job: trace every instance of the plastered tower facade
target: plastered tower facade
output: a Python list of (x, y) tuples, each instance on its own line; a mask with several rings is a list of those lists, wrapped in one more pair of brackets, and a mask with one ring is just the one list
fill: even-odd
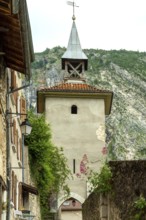
[[(46, 122), (51, 125), (53, 142), (59, 147), (63, 147), (65, 156), (68, 160), (68, 165), (73, 175), (73, 179), (68, 180), (68, 185), (70, 189), (70, 194), (68, 202), (80, 202), (81, 205), (89, 194), (87, 179), (90, 170), (98, 170), (105, 158), (106, 151), (105, 142), (105, 116), (110, 114), (112, 99), (112, 91), (101, 90), (87, 84), (84, 75), (84, 71), (86, 71), (88, 67), (88, 59), (82, 50), (81, 47), (75, 22), (74, 18), (67, 49), (62, 58), (62, 70), (64, 70), (64, 82), (58, 85), (51, 87), (42, 89), (37, 92), (38, 102), (38, 113), (46, 112), (45, 113)], [(63, 195), (60, 194), (58, 201), (58, 209), (63, 203), (64, 205)], [(73, 204), (69, 209), (74, 210)], [(60, 219), (66, 219), (64, 216)], [(67, 205), (65, 209), (67, 212)]]

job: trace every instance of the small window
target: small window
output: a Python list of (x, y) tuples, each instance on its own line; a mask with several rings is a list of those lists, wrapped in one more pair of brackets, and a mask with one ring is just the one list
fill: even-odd
[(76, 171), (76, 162), (74, 158), (73, 160), (73, 172), (75, 175)]
[(76, 105), (72, 105), (71, 108), (71, 114), (77, 114), (77, 106)]

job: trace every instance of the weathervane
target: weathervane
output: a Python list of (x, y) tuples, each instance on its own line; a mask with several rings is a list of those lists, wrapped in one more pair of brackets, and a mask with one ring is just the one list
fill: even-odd
[(72, 19), (75, 20), (76, 19), (75, 16), (75, 7), (80, 7), (78, 6), (77, 6), (75, 2), (73, 1), (74, 2), (68, 1), (67, 0), (67, 4), (73, 6), (73, 15)]

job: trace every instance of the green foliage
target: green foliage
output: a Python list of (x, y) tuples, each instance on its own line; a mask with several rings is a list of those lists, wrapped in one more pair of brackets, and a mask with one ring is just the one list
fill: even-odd
[(94, 72), (94, 74), (98, 74), (99, 70), (104, 69), (110, 69), (110, 64), (113, 63), (117, 65), (121, 68), (131, 72), (131, 73), (142, 76), (145, 75), (146, 63), (146, 53), (144, 52), (134, 51), (118, 50), (110, 50), (110, 51), (95, 49), (88, 49), (90, 50), (85, 50), (85, 52), (87, 55), (89, 59), (89, 70), (91, 66), (92, 68), (92, 72)]
[(38, 52), (34, 54), (41, 55), (45, 55), (49, 53), (50, 49), (48, 48), (46, 48), (46, 50), (42, 52)]
[(134, 219), (135, 220), (142, 220), (144, 216), (146, 207), (146, 200), (141, 194), (140, 196), (134, 203), (134, 207), (137, 213), (135, 214)]
[(146, 200), (141, 194), (140, 196), (134, 203), (134, 207), (137, 209), (141, 210), (146, 208)]
[(91, 173), (88, 179), (90, 184), (92, 185), (92, 189), (91, 190), (99, 193), (103, 193), (110, 192), (112, 188), (111, 187), (111, 183), (112, 173), (110, 168), (106, 162), (102, 168), (101, 167), (100, 173), (95, 172), (91, 172)]
[(43, 68), (44, 66), (44, 60), (42, 58), (41, 60), (33, 62), (32, 65), (33, 70), (34, 69)]
[(48, 197), (52, 192), (57, 194), (60, 190), (64, 190), (64, 191), (67, 195), (69, 192), (68, 186), (65, 183), (66, 179), (68, 178), (70, 174), (70, 170), (67, 166), (67, 161), (63, 153), (63, 149), (55, 146), (54, 145), (51, 141), (51, 131), (50, 126), (45, 123), (45, 117), (42, 115), (39, 116), (35, 115), (31, 112), (29, 114), (29, 119), (32, 126), (32, 131), (30, 135), (26, 137), (25, 141), (28, 146), (29, 150), (30, 167), (32, 176), (35, 182), (39, 192), (40, 197), (41, 211), (43, 220), (45, 215), (46, 216), (49, 211)]

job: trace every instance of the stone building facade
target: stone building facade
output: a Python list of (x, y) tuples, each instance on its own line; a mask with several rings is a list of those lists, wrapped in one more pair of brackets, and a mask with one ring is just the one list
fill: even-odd
[[(24, 166), (24, 156), (25, 148), (23, 140), (23, 137), (20, 126), (26, 116), (26, 101), (23, 92), (22, 79), (25, 85), (27, 85), (31, 76), (30, 65), (34, 58), (34, 54), (28, 13), (26, 0), (20, 1), (12, 1), (8, 0), (6, 1), (0, 0), (0, 220), (6, 220), (21, 219), (25, 213), (25, 219), (29, 219), (32, 212), (36, 219), (40, 219), (39, 200), (38, 202), (37, 190), (32, 184), (29, 171), (26, 181), (24, 177), (26, 175), (23, 168), (27, 168), (28, 170), (28, 163), (25, 163), (25, 167)], [(27, 161), (28, 159), (28, 153), (27, 155)]]
[(4, 61), (2, 57), (0, 60), (0, 86), (1, 84), (0, 91), (0, 220), (2, 217), (3, 213), (4, 201), (6, 201), (6, 190), (7, 186), (6, 181), (7, 180), (6, 177), (7, 173), (6, 166), (6, 156), (7, 158), (6, 151), (6, 125), (5, 120), (6, 102), (6, 78), (4, 66)]

